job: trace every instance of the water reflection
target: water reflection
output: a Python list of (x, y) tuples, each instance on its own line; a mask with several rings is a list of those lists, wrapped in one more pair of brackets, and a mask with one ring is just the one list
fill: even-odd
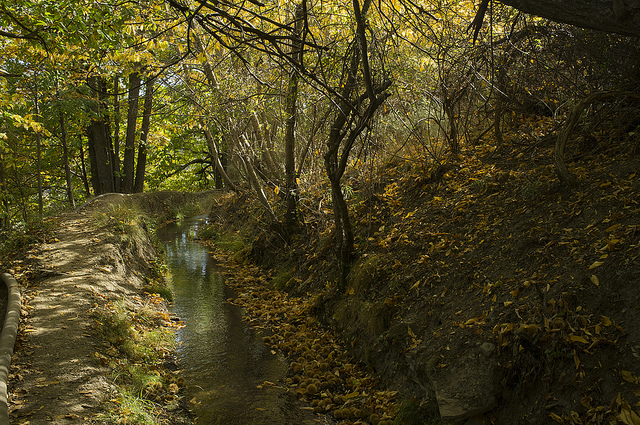
[(241, 308), (226, 302), (233, 295), (225, 286), (217, 265), (203, 246), (192, 239), (198, 226), (205, 220), (201, 217), (188, 220), (181, 224), (169, 224), (157, 233), (166, 250), (166, 261), (172, 276), (174, 295), (173, 311), (186, 325), (177, 332), (179, 361), (189, 388), (188, 400), (195, 399), (199, 424), (256, 424), (290, 424), (317, 423), (317, 419), (309, 419), (309, 415), (300, 410), (282, 388), (275, 386), (268, 386), (258, 389), (266, 381), (276, 383), (284, 378), (286, 366), (283, 360), (270, 352), (261, 339), (241, 321)]

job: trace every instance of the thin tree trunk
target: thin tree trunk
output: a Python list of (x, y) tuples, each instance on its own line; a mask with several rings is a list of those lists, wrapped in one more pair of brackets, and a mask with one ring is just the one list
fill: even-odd
[(69, 158), (66, 125), (63, 111), (61, 109), (59, 113), (60, 133), (60, 137), (63, 149), (63, 164), (65, 171), (66, 188), (67, 196), (70, 205), (75, 209), (75, 199), (74, 199)]
[(272, 152), (267, 143), (263, 133), (261, 130), (260, 122), (256, 112), (251, 113), (251, 123), (259, 146), (261, 151), (262, 157), (267, 166), (271, 178), (279, 179), (282, 175), (282, 171), (275, 161)]
[(147, 154), (147, 146), (149, 138), (150, 122), (153, 104), (153, 98), (154, 82), (153, 78), (150, 77), (146, 80), (143, 113), (140, 141), (138, 151), (138, 158), (136, 168), (136, 174), (135, 179), (134, 192), (139, 193), (143, 192)]
[(4, 211), (0, 216), (0, 228), (5, 229), (9, 228), (10, 218), (8, 189), (6, 181), (6, 176), (4, 164), (4, 150), (0, 147), (0, 197)]
[(455, 113), (455, 102), (452, 98), (448, 96), (448, 91), (445, 89), (444, 91), (443, 108), (448, 120), (449, 128), (449, 133), (446, 135), (451, 155), (455, 155), (459, 154), (460, 150), (458, 136), (457, 119)]
[(215, 141), (208, 127), (201, 118), (200, 122), (204, 130), (205, 136), (207, 140), (208, 146), (216, 171), (218, 172), (225, 183), (232, 191), (238, 192), (239, 188), (235, 185), (226, 172), (220, 159), (220, 155), (219, 150)]
[(114, 184), (114, 191), (120, 193), (122, 182), (120, 158), (120, 116), (119, 83), (119, 75), (114, 75), (113, 87), (114, 94), (113, 105), (114, 111), (113, 148), (112, 165)]
[[(292, 235), (297, 224), (297, 207), (298, 191), (297, 178), (295, 164), (295, 130), (297, 115), (298, 82), (299, 78), (297, 71), (293, 68), (290, 73), (285, 108), (285, 112), (287, 117), (285, 128), (285, 164), (286, 192), (285, 197), (286, 201), (285, 224), (286, 231), (288, 235)], [(302, 44), (300, 38), (304, 16), (304, 7), (302, 2), (296, 6), (295, 13), (294, 40), (292, 41), (291, 52), (292, 60), (297, 63), (302, 63)]]
[[(65, 176), (67, 197), (70, 205), (75, 209), (75, 201), (73, 193), (73, 189), (71, 175), (68, 150), (68, 141), (65, 118), (63, 109), (60, 106), (59, 114), (60, 138), (63, 149), (63, 165), (65, 172)], [(56, 96), (59, 101), (61, 101), (59, 86), (59, 80), (56, 72), (55, 82)]]
[[(199, 121), (204, 131), (210, 153), (215, 169), (227, 186), (233, 191), (238, 192), (239, 188), (234, 184), (226, 172), (226, 171), (220, 157), (221, 156), (216, 142), (204, 118), (200, 116)], [(211, 75), (207, 77), (209, 84), (212, 89), (217, 89), (217, 82), (215, 81), (215, 77), (210, 67), (206, 61), (205, 65), (205, 75), (210, 74), (206, 70), (209, 69)], [(197, 101), (195, 90), (187, 84), (187, 86), (191, 94), (190, 99), (194, 105), (202, 108)], [(183, 65), (184, 80), (188, 83), (188, 73), (185, 66)], [(200, 46), (201, 48), (201, 44), (198, 44), (200, 39), (196, 36), (196, 49)]]
[[(277, 223), (278, 222), (277, 218), (274, 213), (258, 180), (256, 175), (255, 170), (251, 162), (250, 158), (245, 159), (240, 154), (238, 157), (242, 162), (244, 166), (249, 182), (254, 189), (255, 193), (257, 194), (258, 200), (263, 207), (264, 207), (273, 223)], [(244, 142), (248, 149), (248, 142), (245, 140)]]
[(90, 185), (89, 184), (85, 161), (85, 154), (84, 149), (82, 143), (80, 145), (80, 157), (81, 175), (83, 183), (87, 197), (91, 195)]
[(136, 72), (132, 72), (129, 76), (128, 107), (126, 133), (124, 156), (124, 164), (123, 174), (122, 191), (126, 193), (130, 193), (134, 190), (135, 156), (135, 141), (136, 125), (138, 113), (139, 96), (141, 81), (140, 75)]
[[(42, 220), (43, 214), (43, 199), (42, 166), (42, 152), (41, 139), (39, 131), (35, 131), (36, 145), (36, 160), (38, 195), (38, 216), (40, 220)], [(38, 77), (36, 72), (35, 77), (34, 101), (35, 115), (37, 121), (39, 121), (39, 113), (40, 115), (38, 97), (39, 96)]]
[(312, 128), (310, 132), (309, 139), (306, 144), (299, 159), (297, 174), (298, 176), (301, 175), (304, 168), (305, 162), (309, 152), (314, 143), (316, 134), (320, 129), (322, 125), (327, 119), (332, 111), (328, 109), (320, 120), (317, 119), (316, 107), (314, 105), (313, 112), (313, 123)]
[(504, 144), (501, 122), (504, 109), (504, 105), (506, 100), (504, 93), (506, 92), (506, 66), (501, 66), (497, 71), (496, 103), (494, 115), (494, 134), (497, 147), (502, 147)]

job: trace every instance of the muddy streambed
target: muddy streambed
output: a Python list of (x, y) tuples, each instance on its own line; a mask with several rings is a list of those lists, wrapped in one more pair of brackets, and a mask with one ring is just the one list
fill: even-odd
[(206, 224), (205, 217), (195, 217), (165, 226), (158, 231), (159, 238), (165, 249), (165, 259), (171, 275), (174, 294), (172, 313), (180, 318), (185, 326), (177, 331), (178, 360), (187, 384), (187, 396), (197, 416), (199, 424), (240, 424), (255, 425), (320, 423), (319, 419), (301, 406), (295, 398), (280, 386), (287, 372), (286, 362), (280, 355), (274, 354), (264, 345), (261, 335), (248, 328), (242, 320), (242, 309), (227, 301), (235, 295), (224, 283), (219, 264), (212, 259), (205, 247), (193, 239), (199, 226)]

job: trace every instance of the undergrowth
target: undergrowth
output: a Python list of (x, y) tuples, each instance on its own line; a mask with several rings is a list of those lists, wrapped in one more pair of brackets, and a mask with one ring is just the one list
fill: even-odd
[(175, 350), (174, 325), (162, 308), (164, 302), (162, 298), (151, 296), (144, 301), (140, 300), (133, 304), (128, 304), (123, 301), (110, 302), (94, 309), (92, 326), (104, 342), (105, 349), (95, 353), (95, 360), (111, 369), (111, 381), (118, 386), (118, 395), (106, 406), (107, 412), (99, 418), (106, 424), (117, 423), (135, 423), (153, 425), (160, 423), (157, 418), (161, 409), (176, 410), (180, 399), (178, 393), (184, 382), (181, 377), (160, 367), (168, 355)]
[(35, 221), (27, 223), (23, 223), (15, 227), (9, 231), (0, 231), (0, 257), (5, 258), (12, 257), (25, 250), (35, 244), (43, 243), (52, 238), (55, 221), (51, 219), (47, 219), (40, 221)]

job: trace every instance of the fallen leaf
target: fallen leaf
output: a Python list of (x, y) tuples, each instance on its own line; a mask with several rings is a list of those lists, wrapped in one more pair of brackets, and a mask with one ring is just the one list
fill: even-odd
[(631, 410), (630, 410), (623, 408), (620, 413), (617, 417), (621, 422), (627, 425), (640, 425), (640, 417), (636, 413)]
[(555, 421), (561, 424), (564, 424), (565, 422), (562, 417), (554, 413), (550, 413), (549, 416)]
[(576, 335), (571, 335), (570, 337), (571, 341), (576, 342), (584, 343), (587, 344), (588, 342), (586, 339), (580, 336)]
[(628, 382), (636, 384), (638, 383), (638, 379), (635, 377), (633, 375), (630, 371), (622, 370), (621, 373), (622, 379)]
[(600, 266), (605, 263), (601, 261), (595, 261), (594, 263), (589, 266), (589, 270), (591, 270)]

